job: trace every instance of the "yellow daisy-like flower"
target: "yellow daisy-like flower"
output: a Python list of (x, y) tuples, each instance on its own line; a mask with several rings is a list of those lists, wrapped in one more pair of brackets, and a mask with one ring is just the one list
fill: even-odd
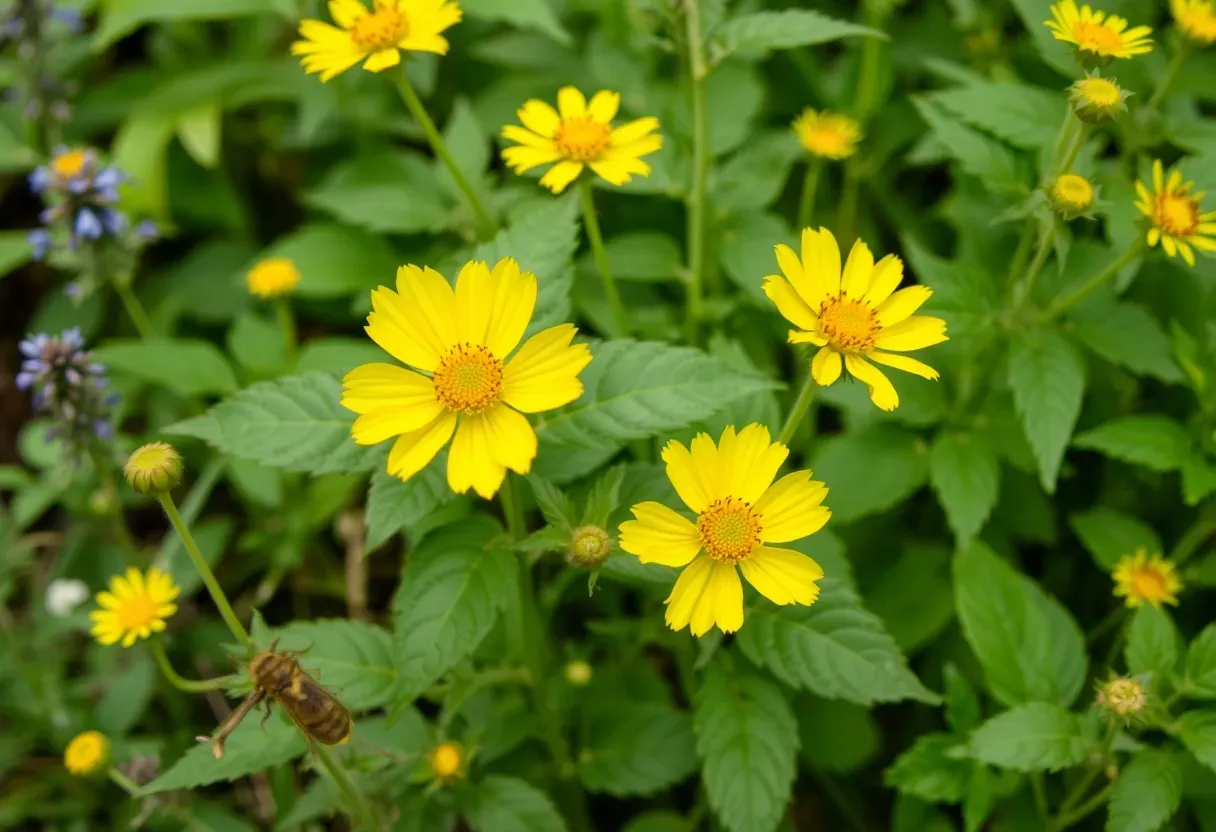
[(1216, 39), (1216, 11), (1211, 0), (1171, 0), (1171, 12), (1179, 28), (1188, 39), (1203, 46), (1211, 45)]
[(843, 368), (867, 385), (873, 403), (885, 411), (897, 408), (899, 398), (888, 377), (870, 361), (933, 379), (939, 378), (937, 371), (919, 361), (896, 353), (918, 350), (947, 340), (945, 320), (912, 314), (933, 294), (929, 287), (918, 285), (895, 291), (903, 277), (903, 261), (891, 254), (876, 263), (867, 245), (859, 240), (853, 246), (842, 274), (840, 250), (830, 230), (806, 228), (802, 231), (801, 258), (786, 245), (776, 245), (777, 262), (784, 276), (767, 275), (763, 289), (788, 321), (799, 328), (789, 333), (789, 343), (808, 343), (820, 347), (810, 368), (816, 384), (827, 387), (839, 379)]
[(1161, 160), (1154, 160), (1152, 191), (1139, 179), (1135, 184), (1138, 200), (1134, 205), (1151, 221), (1146, 240), (1151, 247), (1160, 244), (1170, 258), (1180, 253), (1186, 263), (1193, 266), (1195, 262), (1192, 246), (1204, 252), (1216, 251), (1216, 221), (1216, 212), (1201, 212), (1201, 201), (1206, 192), (1191, 193), (1194, 182), (1183, 182), (1181, 173), (1174, 169), (1166, 180)]
[(78, 776), (87, 776), (97, 772), (109, 763), (110, 744), (107, 738), (98, 731), (91, 730), (79, 734), (71, 740), (64, 752), (64, 765), (71, 774)]
[(317, 20), (303, 20), (298, 29), (303, 39), (292, 44), (291, 53), (302, 57), (302, 65), (307, 73), (320, 73), (321, 81), (326, 82), (365, 58), (363, 69), (372, 72), (379, 72), (400, 63), (400, 50), (429, 52), (444, 55), (450, 46), (441, 33), (461, 20), (462, 12), (457, 4), (448, 0), (375, 0), (372, 10), (358, 0), (329, 0), (328, 9), (337, 26)]
[(407, 265), (397, 271), (396, 292), (382, 286), (374, 291), (366, 331), (373, 341), (411, 370), (382, 362), (360, 366), (345, 376), (342, 405), (358, 414), (351, 433), (357, 444), (372, 445), (397, 436), (388, 458), (387, 472), (404, 480), (420, 472), (452, 438), (446, 469), (449, 487), (458, 494), (472, 489), (488, 500), (497, 492), (508, 468), (522, 475), (529, 471), (537, 450), (537, 437), (524, 414), (551, 410), (578, 399), (584, 389), (577, 376), (592, 358), (586, 344), (571, 344), (577, 328), (567, 323), (538, 332), (515, 351), (532, 317), (537, 294), (537, 278), (506, 257), (490, 269), (485, 262), (470, 262), (460, 270), (454, 291), (445, 278), (433, 269)]
[(740, 629), (744, 620), (742, 587), (736, 567), (754, 588), (776, 605), (815, 603), (823, 570), (813, 559), (797, 551), (767, 544), (792, 542), (819, 531), (831, 515), (821, 504), (828, 491), (822, 483), (810, 480), (811, 471), (792, 472), (774, 483), (773, 479), (789, 453), (786, 445), (771, 442), (768, 429), (753, 423), (737, 433), (732, 425), (724, 430), (717, 446), (709, 435), (698, 434), (688, 448), (673, 439), (662, 451), (668, 476), (684, 504), (698, 515), (695, 523), (659, 502), (644, 502), (631, 507), (635, 519), (620, 524), (620, 547), (644, 562), (684, 568), (667, 599), (666, 623), (676, 631), (688, 626), (699, 637), (715, 626), (728, 633)]
[(1094, 72), (1070, 85), (1070, 100), (1078, 117), (1089, 123), (1097, 123), (1115, 118), (1119, 112), (1126, 110), (1126, 99), (1131, 94), (1124, 90), (1113, 80), (1099, 76)]
[(517, 175), (537, 166), (557, 162), (541, 178), (540, 183), (554, 193), (560, 193), (588, 166), (597, 176), (614, 185), (622, 185), (630, 181), (632, 175), (648, 176), (652, 168), (640, 158), (659, 150), (662, 145), (658, 119), (646, 116), (613, 129), (612, 122), (619, 108), (620, 94), (601, 89), (588, 102), (581, 91), (571, 85), (558, 90), (557, 111), (547, 103), (536, 99), (527, 100), (516, 113), (524, 127), (509, 125), (504, 127), (501, 136), (519, 144), (502, 150), (502, 158)]
[(264, 259), (255, 264), (248, 272), (246, 278), (248, 290), (252, 294), (264, 299), (270, 299), (289, 294), (297, 287), (301, 278), (300, 272), (293, 261), (288, 258), (275, 257)]
[(100, 609), (91, 612), (89, 617), (94, 624), (91, 633), (101, 645), (111, 645), (121, 641), (123, 647), (130, 647), (138, 639), (147, 639), (154, 632), (165, 630), (165, 620), (175, 614), (177, 607), (173, 602), (181, 592), (169, 575), (154, 567), (143, 573), (131, 566), (125, 576), (116, 576), (111, 579), (109, 591), (100, 592), (96, 597)]
[(1087, 4), (1079, 8), (1075, 0), (1062, 0), (1050, 7), (1054, 19), (1044, 22), (1056, 39), (1074, 44), (1079, 51), (1089, 53), (1102, 58), (1129, 58), (1152, 51), (1151, 28), (1144, 26), (1127, 29), (1128, 21), (1121, 17), (1093, 9)]
[(433, 776), (440, 781), (451, 781), (463, 775), (465, 766), (464, 755), (460, 745), (454, 742), (443, 742), (433, 748), (426, 757)]
[(863, 135), (858, 122), (846, 115), (829, 112), (820, 112), (807, 107), (791, 124), (802, 147), (813, 155), (834, 160), (841, 160), (853, 155)]
[(1112, 574), (1115, 585), (1113, 593), (1116, 597), (1124, 597), (1127, 608), (1136, 608), (1148, 603), (1158, 608), (1164, 603), (1178, 605), (1177, 593), (1182, 589), (1183, 585), (1176, 572), (1174, 565), (1158, 554), (1149, 557), (1144, 549), (1140, 549), (1134, 554), (1123, 557), (1115, 567)]

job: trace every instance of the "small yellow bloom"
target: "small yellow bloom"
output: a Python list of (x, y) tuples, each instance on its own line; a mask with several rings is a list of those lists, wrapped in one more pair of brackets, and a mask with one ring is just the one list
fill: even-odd
[(1144, 549), (1140, 549), (1133, 555), (1124, 556), (1115, 567), (1112, 574), (1115, 584), (1113, 594), (1117, 597), (1124, 597), (1127, 608), (1138, 608), (1146, 602), (1158, 608), (1164, 603), (1178, 605), (1177, 594), (1183, 587), (1173, 564), (1158, 554), (1149, 557)]
[(577, 331), (573, 325), (563, 324), (538, 332), (516, 350), (530, 321), (537, 296), (537, 279), (506, 257), (491, 269), (483, 262), (470, 262), (461, 269), (454, 291), (445, 278), (433, 269), (407, 265), (397, 271), (396, 292), (382, 286), (372, 292), (372, 310), (365, 330), (374, 342), (411, 370), (380, 362), (361, 366), (345, 375), (342, 405), (360, 415), (351, 429), (356, 443), (369, 446), (397, 436), (388, 458), (387, 472), (405, 481), (423, 469), (451, 439), (447, 464), (447, 483), (458, 494), (472, 489), (489, 500), (500, 487), (507, 469), (527, 474), (538, 449), (536, 434), (524, 414), (551, 410), (578, 399), (584, 389), (577, 376), (592, 358), (586, 344), (570, 344)]
[(270, 299), (292, 293), (299, 283), (301, 275), (293, 261), (287, 258), (275, 257), (264, 259), (255, 264), (249, 271), (246, 278), (249, 292), (264, 299)]
[(1144, 26), (1127, 29), (1128, 21), (1121, 17), (1093, 9), (1087, 4), (1079, 8), (1075, 0), (1062, 0), (1050, 7), (1054, 19), (1043, 23), (1049, 28), (1056, 39), (1074, 44), (1081, 53), (1087, 52), (1099, 58), (1129, 58), (1152, 51), (1151, 28)]
[(1166, 180), (1161, 160), (1154, 160), (1152, 191), (1141, 181), (1135, 183), (1138, 199), (1135, 206), (1151, 221), (1146, 240), (1152, 247), (1160, 242), (1167, 255), (1172, 257), (1179, 253), (1187, 264), (1193, 266), (1195, 262), (1192, 246), (1204, 252), (1216, 251), (1216, 212), (1201, 212), (1201, 201), (1206, 192), (1190, 193), (1195, 182), (1183, 182), (1181, 173), (1174, 169)]
[(841, 160), (853, 155), (863, 136), (861, 129), (855, 120), (846, 115), (828, 112), (819, 112), (808, 107), (791, 123), (802, 147), (813, 155), (834, 160)]
[(428, 756), (428, 763), (433, 774), (438, 780), (448, 781), (463, 775), (465, 761), (461, 746), (454, 742), (444, 742), (432, 749)]
[(939, 378), (936, 370), (910, 357), (894, 354), (917, 350), (948, 340), (943, 319), (912, 314), (933, 294), (930, 288), (918, 284), (895, 292), (903, 276), (903, 261), (891, 254), (876, 263), (867, 245), (859, 240), (854, 244), (842, 273), (839, 247), (831, 231), (803, 229), (800, 257), (786, 245), (776, 245), (777, 262), (784, 276), (767, 275), (763, 289), (788, 321), (799, 328), (789, 333), (789, 343), (808, 343), (820, 347), (810, 367), (816, 383), (826, 387), (838, 380), (843, 368), (867, 385), (873, 403), (885, 411), (898, 407), (898, 395), (886, 375), (870, 361), (933, 379)]
[(541, 178), (540, 183), (554, 193), (561, 193), (588, 165), (597, 176), (614, 185), (624, 185), (634, 174), (648, 176), (652, 168), (640, 158), (657, 151), (662, 147), (662, 137), (653, 131), (659, 130), (659, 121), (653, 117), (640, 118), (613, 129), (612, 121), (619, 109), (620, 93), (602, 90), (594, 94), (589, 103), (581, 91), (571, 85), (558, 90), (557, 111), (547, 103), (536, 99), (527, 100), (516, 113), (523, 126), (510, 125), (503, 127), (502, 136), (519, 144), (502, 150), (503, 160), (517, 175), (540, 165), (555, 163)]
[(291, 53), (302, 57), (302, 65), (307, 73), (321, 73), (321, 82), (326, 82), (365, 58), (363, 69), (377, 73), (400, 63), (400, 50), (429, 52), (444, 55), (450, 46), (441, 33), (461, 20), (462, 12), (457, 3), (446, 0), (375, 0), (371, 10), (359, 0), (330, 0), (328, 7), (336, 26), (317, 20), (302, 20), (298, 31), (303, 39), (292, 44)]
[(1078, 174), (1065, 174), (1058, 177), (1050, 187), (1050, 196), (1053, 204), (1060, 213), (1069, 218), (1082, 214), (1093, 206), (1095, 197), (1094, 187), (1088, 180)]
[(1114, 678), (1099, 687), (1096, 704), (1104, 710), (1125, 720), (1129, 720), (1139, 714), (1144, 708), (1147, 702), (1147, 696), (1142, 686), (1136, 680), (1129, 678)]
[(1089, 123), (1094, 123), (1114, 119), (1120, 111), (1126, 111), (1126, 99), (1131, 94), (1125, 91), (1113, 80), (1099, 76), (1095, 73), (1090, 73), (1070, 86), (1070, 100), (1078, 117)]
[(65, 149), (56, 153), (50, 161), (50, 169), (58, 179), (66, 181), (81, 174), (91, 162), (91, 156), (89, 152), (81, 149)]
[(589, 663), (580, 659), (570, 661), (566, 666), (564, 673), (566, 679), (569, 684), (574, 687), (583, 687), (590, 683), (593, 676), (593, 669)]
[(154, 567), (148, 569), (146, 575), (131, 566), (124, 575), (111, 578), (109, 591), (100, 592), (96, 597), (99, 608), (88, 615), (94, 624), (91, 633), (101, 645), (111, 645), (121, 641), (123, 647), (130, 647), (138, 639), (147, 639), (153, 633), (165, 630), (165, 620), (177, 612), (177, 607), (173, 602), (181, 592), (170, 576)]
[(141, 447), (131, 454), (124, 466), (124, 476), (130, 486), (140, 494), (163, 494), (175, 488), (180, 482), (183, 471), (183, 461), (172, 445), (162, 442), (152, 442)]
[(1171, 0), (1171, 12), (1179, 28), (1189, 40), (1206, 47), (1216, 41), (1216, 11), (1211, 0)]
[(688, 448), (673, 439), (662, 451), (668, 476), (680, 498), (697, 516), (695, 523), (661, 503), (649, 501), (631, 507), (635, 519), (620, 524), (620, 547), (644, 562), (684, 568), (667, 600), (666, 622), (675, 631), (691, 625), (692, 634), (700, 637), (715, 625), (728, 634), (741, 628), (744, 617), (742, 587), (736, 567), (754, 588), (776, 605), (815, 603), (823, 570), (812, 558), (794, 550), (767, 545), (799, 540), (821, 529), (831, 515), (821, 504), (828, 491), (822, 483), (810, 480), (811, 471), (797, 471), (772, 482), (789, 451), (785, 445), (771, 442), (768, 429), (753, 423), (737, 433), (732, 425), (724, 429), (717, 446), (708, 434), (698, 434)]
[(106, 766), (109, 760), (110, 744), (107, 738), (98, 731), (91, 730), (82, 733), (73, 738), (64, 751), (64, 765), (71, 774), (78, 776), (85, 776), (93, 774)]

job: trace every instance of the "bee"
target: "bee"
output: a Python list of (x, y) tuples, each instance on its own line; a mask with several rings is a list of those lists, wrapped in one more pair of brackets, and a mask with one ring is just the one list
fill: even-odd
[(337, 697), (304, 671), (296, 660), (301, 651), (276, 651), (277, 638), (267, 650), (256, 655), (248, 665), (248, 671), (255, 688), (225, 722), (211, 740), (213, 754), (217, 760), (223, 756), (223, 742), (251, 710), (261, 703), (267, 704), (263, 724), (270, 714), (270, 702), (277, 702), (288, 714), (307, 739), (312, 749), (314, 740), (326, 745), (339, 745), (348, 741), (353, 730), (353, 718)]

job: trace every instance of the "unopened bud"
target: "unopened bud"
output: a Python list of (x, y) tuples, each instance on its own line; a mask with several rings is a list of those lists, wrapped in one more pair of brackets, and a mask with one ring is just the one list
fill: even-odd
[(566, 680), (571, 686), (578, 687), (586, 686), (591, 680), (593, 675), (593, 670), (589, 663), (580, 659), (569, 661), (564, 670)]
[(131, 455), (124, 467), (124, 475), (129, 485), (140, 494), (160, 495), (170, 491), (179, 484), (183, 473), (183, 459), (170, 444), (155, 441), (141, 447)]
[(586, 567), (597, 567), (607, 558), (611, 550), (612, 542), (611, 538), (606, 531), (597, 526), (588, 525), (576, 528), (572, 533), (569, 551), (570, 560), (574, 563)]
[(1123, 719), (1128, 720), (1137, 715), (1143, 710), (1147, 702), (1147, 696), (1143, 688), (1136, 680), (1129, 678), (1117, 678), (1106, 683), (1100, 687), (1097, 697), (1097, 704), (1107, 712)]
[(1071, 219), (1086, 213), (1094, 206), (1095, 192), (1093, 185), (1085, 178), (1076, 174), (1068, 173), (1060, 176), (1050, 185), (1049, 194), (1053, 208), (1066, 219)]

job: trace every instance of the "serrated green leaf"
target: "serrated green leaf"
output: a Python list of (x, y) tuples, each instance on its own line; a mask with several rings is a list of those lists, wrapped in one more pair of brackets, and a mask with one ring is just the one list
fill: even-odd
[(862, 431), (833, 438), (823, 442), (814, 460), (815, 476), (830, 485), (829, 502), (835, 522), (850, 522), (895, 506), (913, 493), (925, 482), (928, 472), (928, 449), (916, 434), (888, 424), (877, 424)]
[(980, 723), (981, 709), (978, 695), (971, 683), (953, 663), (948, 663), (943, 670), (943, 678), (945, 690), (945, 719), (950, 730), (957, 734), (966, 734)]
[(1171, 676), (1178, 664), (1181, 652), (1181, 638), (1168, 614), (1163, 610), (1147, 605), (1136, 610), (1128, 630), (1125, 657), (1129, 672), (1135, 675), (1151, 674), (1157, 679)]
[(494, 625), (501, 607), (512, 597), (515, 571), (512, 553), (498, 545), (502, 529), (489, 517), (475, 516), (458, 525), (446, 527), (427, 537), (407, 560), (400, 586), (393, 600), (394, 643), (393, 656), (399, 683), (395, 698), (399, 707), (409, 703), (474, 649)]
[(567, 45), (572, 43), (571, 36), (562, 25), (558, 16), (547, 0), (514, 0), (510, 3), (502, 3), (497, 0), (462, 0), (462, 8), (472, 17), (479, 17), (484, 19), (505, 21), (523, 29), (534, 29), (547, 35), (560, 44)]
[(1071, 331), (1076, 338), (1100, 356), (1137, 374), (1152, 376), (1162, 381), (1175, 383), (1182, 381), (1183, 376), (1173, 358), (1173, 350), (1169, 338), (1157, 320), (1147, 311), (1133, 302), (1105, 301), (1086, 303), (1070, 313)]
[(546, 479), (536, 474), (529, 474), (528, 480), (543, 516), (550, 525), (566, 531), (572, 530), (576, 522), (574, 507), (567, 495)]
[(216, 20), (274, 13), (277, 8), (273, 0), (217, 0), (203, 4), (168, 4), (155, 0), (110, 0), (102, 5), (103, 13), (92, 42), (93, 51), (99, 51), (141, 26), (150, 23), (159, 22), (193, 20)]
[(932, 733), (920, 736), (912, 746), (897, 758), (884, 774), (884, 782), (888, 786), (931, 803), (960, 803), (965, 795), (973, 764), (969, 761), (948, 753), (964, 742), (957, 737), (942, 733)]
[(971, 757), (991, 765), (1023, 772), (1040, 771), (1056, 771), (1079, 764), (1084, 760), (1086, 745), (1079, 718), (1060, 706), (1044, 702), (1031, 702), (1002, 713), (979, 726), (971, 735), (969, 746)]
[(92, 351), (94, 359), (116, 373), (124, 373), (173, 391), (183, 396), (195, 396), (232, 393), (238, 389), (237, 379), (231, 365), (221, 352), (211, 342), (191, 339), (169, 339), (123, 340), (111, 340)]
[[(671, 236), (665, 233), (647, 230), (626, 232), (615, 236), (605, 241), (605, 248), (611, 272), (616, 280), (659, 282), (676, 280), (683, 265), (683, 255), (679, 246)], [(580, 278), (584, 273), (598, 280), (598, 273), (592, 257), (589, 253), (579, 263)]]
[(1137, 755), (1119, 772), (1119, 776), (1114, 782), (1110, 797), (1107, 832), (1157, 832), (1180, 807), (1183, 785), (1183, 775), (1174, 755), (1150, 749)]
[(772, 832), (778, 825), (789, 799), (795, 773), (798, 738), (796, 720), (781, 691), (775, 684), (759, 676), (728, 671), (719, 660), (708, 665), (695, 699), (694, 718), (697, 751), (703, 761), (702, 778), (710, 805), (729, 832)]
[(932, 287), (933, 293), (924, 309), (945, 318), (952, 337), (968, 337), (988, 331), (998, 310), (998, 296), (995, 282), (985, 270), (973, 264), (957, 260), (947, 260), (937, 256), (910, 234), (905, 234), (902, 240), (902, 247), (910, 268), (922, 284)]
[(349, 710), (356, 711), (382, 707), (391, 698), (396, 682), (392, 653), (392, 637), (385, 629), (356, 621), (334, 619), (313, 621), (297, 622), (273, 631), (273, 637), (280, 638), (278, 649), (306, 651), (299, 657), (300, 666), (334, 694)]
[(938, 698), (922, 684), (907, 666), (901, 653), (879, 619), (863, 607), (857, 594), (838, 578), (826, 577), (820, 581), (820, 598), (811, 606), (773, 607), (767, 604), (749, 613), (747, 623), (737, 636), (737, 643), (751, 661), (765, 667), (786, 684), (803, 688), (829, 699), (842, 699), (864, 705), (910, 699), (936, 704)]
[(326, 337), (310, 340), (302, 346), (297, 364), (297, 370), (302, 373), (312, 371), (343, 375), (358, 366), (367, 363), (383, 362), (386, 354), (373, 342), (365, 338)]
[(1216, 624), (1210, 624), (1191, 642), (1186, 655), (1186, 692), (1194, 698), (1216, 699)]
[(1026, 702), (1041, 701), (1070, 705), (1081, 691), (1085, 678), (1087, 662), (1084, 637), (1074, 618), (1053, 598), (978, 542), (957, 554), (954, 563), (956, 606), (964, 634), (984, 670), (987, 687), (997, 700), (1009, 706)]
[(1009, 359), (1009, 381), (1028, 441), (1033, 449), (1039, 466), (1040, 480), (1045, 490), (1053, 494), (1064, 454), (1080, 411), (1085, 382), (1083, 364), (1074, 347), (1058, 333), (1041, 331), (1030, 338), (1014, 342)]
[(381, 285), (395, 287), (397, 260), (383, 237), (360, 230), (332, 223), (314, 222), (302, 226), (276, 241), (259, 254), (258, 260), (274, 257), (289, 258), (300, 272), (300, 281), (295, 291), (300, 297), (329, 298), (369, 292)]
[(717, 175), (713, 178), (709, 197), (720, 210), (731, 213), (756, 212), (769, 206), (780, 194), (789, 176), (793, 163), (803, 157), (805, 152), (787, 130), (768, 132), (752, 137), (722, 164)]
[(620, 504), (620, 492), (626, 470), (623, 465), (617, 465), (602, 474), (593, 485), (587, 497), (581, 523), (596, 525), (608, 530), (610, 516), (615, 512)]
[(944, 509), (951, 528), (960, 543), (965, 543), (979, 533), (997, 501), (1000, 481), (1000, 467), (998, 459), (986, 443), (982, 435), (944, 431), (938, 435), (931, 450), (929, 465), (930, 482)]
[(1181, 472), (1184, 502), (1189, 506), (1195, 506), (1209, 494), (1216, 490), (1216, 466), (1212, 465), (1206, 457), (1193, 456), (1182, 463)]
[(934, 138), (945, 148), (951, 158), (957, 162), (964, 172), (989, 183), (995, 189), (1002, 192), (1022, 192), (1024, 187), (1015, 156), (1005, 145), (974, 130), (948, 115), (940, 106), (921, 96), (912, 96), (911, 100), (920, 116), (932, 129)]
[(716, 60), (735, 52), (756, 53), (762, 54), (772, 50), (787, 49), (827, 42), (843, 38), (860, 36), (886, 38), (885, 34), (872, 28), (832, 18), (812, 10), (797, 9), (780, 11), (763, 11), (734, 17), (719, 27), (712, 47)]
[(671, 787), (694, 773), (699, 765), (695, 753), (691, 719), (688, 714), (664, 703), (603, 702), (584, 715), (578, 761), (579, 776), (588, 790), (607, 793), (617, 797), (652, 794)]
[(990, 133), (1015, 146), (1032, 151), (1051, 144), (1057, 137), (1060, 127), (1060, 114), (1066, 110), (1065, 96), (1058, 92), (1016, 83), (1000, 82), (982, 82), (934, 93), (929, 96), (932, 101), (946, 109), (952, 116), (971, 126)]
[(448, 225), (454, 204), (448, 200), (428, 160), (420, 154), (408, 151), (386, 151), (378, 153), (357, 154), (336, 165), (320, 183), (304, 193), (304, 201), (346, 223), (377, 233), (416, 233), (440, 231)]
[(1143, 548), (1149, 552), (1162, 552), (1161, 542), (1155, 531), (1138, 519), (1104, 507), (1097, 507), (1088, 511), (1072, 515), (1069, 520), (1071, 526), (1098, 566), (1105, 571), (1112, 571), (1121, 558)]
[(1189, 433), (1174, 420), (1161, 415), (1141, 414), (1118, 418), (1078, 435), (1073, 442), (1075, 447), (1098, 451), (1107, 456), (1158, 471), (1169, 471), (1177, 469), (1192, 455), (1192, 442)]
[(421, 521), (456, 497), (448, 486), (444, 471), (446, 458), (442, 455), (406, 482), (387, 473), (383, 468), (377, 468), (373, 474), (368, 494), (365, 521), (367, 528), (365, 551), (369, 552), (377, 548), (393, 535)]
[(490, 775), (461, 796), (461, 809), (473, 832), (566, 832), (566, 824), (547, 795), (522, 779), (500, 775)]
[(357, 446), (349, 434), (355, 415), (340, 405), (341, 386), (337, 378), (329, 374), (310, 372), (252, 385), (211, 409), (205, 416), (180, 422), (163, 429), (166, 433), (199, 436), (224, 452), (240, 458), (256, 461), (269, 467), (316, 474), (325, 473), (366, 471), (384, 463), (376, 449)]
[(258, 718), (246, 718), (226, 740), (224, 756), (219, 760), (214, 759), (210, 743), (200, 743), (192, 747), (163, 774), (139, 790), (143, 796), (178, 789), (188, 789), (223, 781), (227, 782), (280, 765), (304, 753), (307, 749), (307, 741), (295, 724), (283, 714), (278, 714), (267, 721), (263, 729)]
[(1177, 735), (1188, 750), (1203, 764), (1216, 772), (1216, 709), (1186, 711), (1177, 722)]

